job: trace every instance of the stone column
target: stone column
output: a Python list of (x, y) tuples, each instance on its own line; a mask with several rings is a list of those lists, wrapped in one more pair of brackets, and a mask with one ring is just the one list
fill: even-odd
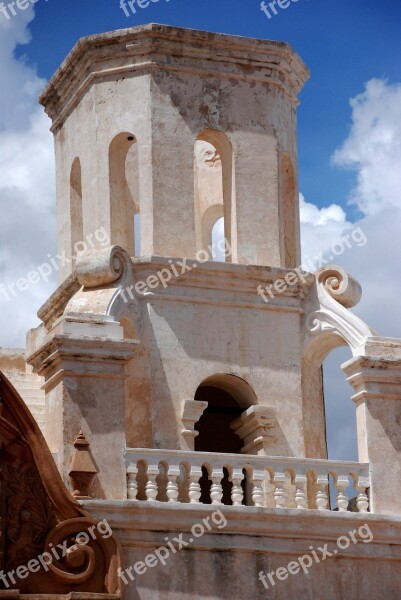
[(109, 317), (89, 315), (66, 315), (56, 323), (40, 348), (28, 360), (45, 379), (46, 403), (46, 417), (45, 436), (67, 486), (71, 489), (69, 475), (75, 439), (81, 431), (90, 444), (91, 452), (97, 471), (91, 491), (92, 497), (123, 500), (127, 497), (126, 469), (124, 456), (125, 448), (125, 365), (133, 356), (137, 342), (123, 339), (122, 327)]
[(401, 515), (401, 343), (397, 341), (383, 341), (374, 343), (373, 340), (365, 345), (369, 355), (356, 358), (345, 363), (342, 367), (347, 376), (347, 381), (353, 386), (355, 393), (352, 398), (356, 405), (359, 457), (360, 462), (368, 462), (370, 466), (371, 485), (370, 492), (370, 510), (375, 513)]

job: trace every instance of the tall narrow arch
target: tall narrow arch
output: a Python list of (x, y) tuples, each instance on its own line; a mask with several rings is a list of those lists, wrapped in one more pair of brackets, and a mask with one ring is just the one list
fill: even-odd
[(195, 189), (195, 211), (197, 246), (197, 250), (206, 250), (212, 243), (212, 230), (217, 220), (224, 218), (224, 236), (227, 241), (227, 247), (231, 249), (230, 253), (226, 253), (226, 262), (234, 262), (236, 258), (237, 234), (236, 223), (233, 148), (227, 136), (221, 132), (212, 129), (208, 129), (197, 136), (194, 149)]
[(296, 196), (296, 186), (294, 170), (292, 162), (288, 155), (284, 155), (282, 159), (281, 168), (282, 211), (283, 227), (283, 242), (284, 264), (284, 268), (294, 268), (298, 266), (300, 261), (299, 240), (299, 227), (298, 202)]
[[(333, 350), (342, 346), (348, 347), (353, 356), (359, 356), (366, 341), (376, 333), (349, 309), (358, 304), (362, 294), (361, 285), (341, 267), (328, 266), (320, 269), (315, 273), (317, 294), (308, 309), (308, 313), (304, 318), (304, 340), (302, 358), (302, 388), (306, 454), (310, 458), (326, 458), (326, 452), (321, 446), (321, 440), (326, 441), (325, 420), (323, 398), (322, 364)], [(364, 436), (360, 429), (359, 435)]]
[(77, 156), (72, 163), (70, 175), (70, 212), (71, 234), (71, 244), (72, 254), (74, 254), (75, 245), (79, 242), (83, 240), (83, 206), (82, 183), (82, 176), (80, 159)]
[(140, 228), (139, 223), (140, 204), (139, 195), (139, 178), (138, 145), (135, 136), (127, 131), (117, 135), (112, 141), (109, 148), (109, 171), (110, 193), (110, 224), (111, 242), (122, 246), (131, 256), (135, 254), (135, 250), (139, 251), (139, 245), (138, 240)]
[[(221, 453), (240, 454), (244, 447), (244, 440), (234, 431), (233, 424), (250, 407), (257, 404), (257, 398), (251, 386), (242, 378), (229, 374), (216, 374), (204, 380), (197, 389), (195, 395), (195, 401), (207, 402), (207, 407), (199, 420), (195, 425), (195, 430), (199, 433), (195, 439), (195, 451)], [(222, 480), (223, 498), (223, 504), (232, 504), (231, 493), (232, 486), (227, 469), (223, 469), (224, 476)], [(210, 492), (209, 487), (210, 482), (207, 471), (203, 466), (202, 471), (202, 477), (199, 482), (202, 489), (201, 502), (209, 503)], [(250, 500), (249, 487), (245, 471), (242, 484), (244, 495), (244, 503), (248, 504)]]
[[(355, 407), (351, 401), (347, 404), (347, 385), (340, 368), (341, 364), (351, 353), (351, 349), (344, 338), (332, 333), (323, 333), (317, 338), (312, 339), (304, 351), (302, 359), (302, 392), (303, 414), (305, 437), (305, 450), (307, 458), (330, 459), (345, 459), (344, 448), (340, 446), (341, 439), (345, 439), (345, 430), (350, 430), (350, 424), (353, 431), (353, 440), (345, 442), (351, 450), (346, 457), (350, 461), (356, 459), (355, 452), (357, 435)], [(344, 357), (343, 361), (338, 357)]]

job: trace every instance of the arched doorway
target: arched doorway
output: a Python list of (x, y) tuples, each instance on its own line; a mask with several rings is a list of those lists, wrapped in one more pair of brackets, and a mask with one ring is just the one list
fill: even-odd
[(195, 396), (195, 400), (208, 402), (208, 406), (194, 429), (200, 433), (195, 439), (195, 450), (205, 452), (236, 453), (240, 453), (243, 446), (243, 441), (234, 432), (230, 426), (231, 422), (242, 414), (243, 410), (232, 395), (222, 389), (209, 385), (199, 387)]
[[(243, 441), (232, 429), (231, 424), (248, 408), (257, 403), (255, 394), (249, 384), (242, 379), (233, 375), (216, 375), (205, 380), (198, 388), (195, 394), (195, 400), (207, 402), (208, 406), (195, 426), (198, 435), (195, 439), (195, 451), (204, 452), (240, 454), (244, 445)], [(203, 466), (200, 482), (202, 492), (200, 501), (209, 504), (210, 500), (210, 482), (207, 469)], [(222, 481), (223, 491), (223, 504), (228, 505), (232, 504), (231, 496), (232, 484), (229, 480), (228, 470), (223, 468), (224, 477)], [(245, 471), (242, 485), (244, 492), (244, 504), (247, 504), (247, 477)]]

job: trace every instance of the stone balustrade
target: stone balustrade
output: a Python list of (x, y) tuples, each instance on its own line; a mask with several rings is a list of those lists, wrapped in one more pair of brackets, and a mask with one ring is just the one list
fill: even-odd
[(370, 486), (369, 465), (355, 462), (335, 461), (264, 456), (149, 449), (127, 449), (126, 456), (129, 499), (153, 502), (224, 504), (228, 505), (276, 508), (315, 509), (323, 511), (336, 508), (341, 512), (347, 512), (350, 498), (356, 498), (355, 510), (364, 513), (369, 511), (368, 491)]

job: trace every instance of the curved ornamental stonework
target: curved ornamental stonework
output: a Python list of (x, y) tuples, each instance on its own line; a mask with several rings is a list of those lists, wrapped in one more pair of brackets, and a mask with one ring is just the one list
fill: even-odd
[(78, 592), (80, 598), (100, 597), (109, 598), (119, 598), (119, 591), (116, 573), (119, 565), (119, 554), (117, 544), (108, 525), (102, 525), (78, 504), (65, 488), (46, 443), (38, 427), (23, 401), (5, 377), (0, 372), (1, 506), (1, 535), (2, 543), (0, 585), (0, 597), (18, 597), (18, 594), (67, 594)]

